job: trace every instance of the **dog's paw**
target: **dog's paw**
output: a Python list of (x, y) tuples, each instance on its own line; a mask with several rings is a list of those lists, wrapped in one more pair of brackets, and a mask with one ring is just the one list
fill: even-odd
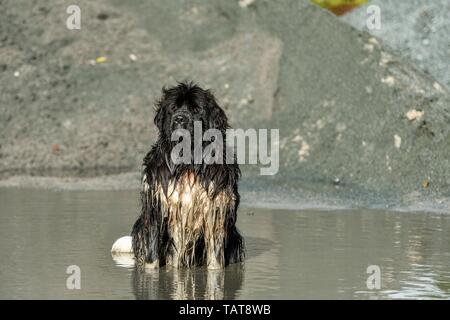
[(207, 269), (210, 270), (219, 270), (224, 268), (224, 267), (218, 260), (213, 258), (214, 259), (210, 259), (207, 264)]
[(157, 260), (151, 263), (145, 263), (145, 269), (148, 270), (154, 270), (159, 268), (159, 260)]

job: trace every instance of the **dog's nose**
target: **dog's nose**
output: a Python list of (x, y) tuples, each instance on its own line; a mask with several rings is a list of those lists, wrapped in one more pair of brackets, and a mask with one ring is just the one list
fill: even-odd
[(186, 123), (187, 118), (183, 115), (176, 115), (175, 117), (174, 115), (173, 121), (176, 125), (177, 124), (181, 125)]

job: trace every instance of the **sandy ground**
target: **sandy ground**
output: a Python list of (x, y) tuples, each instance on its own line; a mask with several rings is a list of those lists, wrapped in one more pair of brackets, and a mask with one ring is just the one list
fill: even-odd
[[(134, 188), (138, 180), (141, 160), (157, 136), (152, 122), (153, 104), (163, 85), (173, 85), (176, 80), (191, 79), (213, 89), (235, 128), (267, 128), (280, 130), (280, 161), (278, 174), (273, 177), (259, 176), (259, 166), (243, 166), (244, 180), (256, 181), (256, 186), (289, 186), (320, 192), (336, 186), (349, 195), (377, 194), (377, 198), (402, 199), (410, 195), (433, 200), (450, 196), (450, 97), (445, 86), (384, 44), (382, 40), (363, 31), (358, 31), (326, 11), (305, 1), (291, 0), (279, 4), (268, 0), (256, 0), (244, 8), (235, 1), (223, 0), (211, 2), (197, 1), (78, 1), (82, 14), (81, 30), (68, 30), (65, 26), (67, 16), (65, 4), (55, 0), (43, 2), (2, 0), (0, 4), (0, 81), (2, 88), (0, 99), (0, 172), (2, 186), (58, 186), (63, 189), (96, 187), (105, 189)], [(81, 178), (86, 171), (131, 172), (103, 178)], [(56, 178), (46, 174), (55, 170), (69, 172), (72, 178)], [(432, 41), (444, 41), (441, 35)], [(46, 178), (24, 177), (29, 174)]]
[[(446, 0), (436, 0), (432, 1), (422, 0), (399, 1), (393, 0), (371, 0), (365, 5), (342, 17), (342, 20), (361, 30), (366, 31), (380, 38), (384, 43), (392, 48), (399, 54), (411, 60), (416, 66), (450, 88), (450, 36), (450, 2)], [(367, 8), (372, 5), (380, 7), (381, 19), (381, 28), (369, 30), (366, 24)]]

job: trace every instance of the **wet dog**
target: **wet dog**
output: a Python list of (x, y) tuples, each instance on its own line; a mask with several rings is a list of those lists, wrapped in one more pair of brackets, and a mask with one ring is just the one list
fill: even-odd
[[(237, 211), (239, 203), (238, 183), (240, 172), (238, 165), (225, 160), (227, 152), (225, 132), (229, 127), (227, 117), (216, 101), (212, 93), (192, 83), (181, 83), (169, 89), (163, 88), (162, 96), (156, 104), (156, 114), (154, 121), (159, 131), (159, 138), (145, 157), (143, 162), (141, 198), (142, 212), (132, 228), (132, 246), (137, 266), (151, 268), (159, 267), (165, 264), (177, 267), (187, 267), (205, 265), (210, 269), (220, 269), (231, 263), (242, 261), (244, 256), (244, 241), (236, 226)], [(193, 135), (195, 123), (200, 123), (203, 131), (210, 129), (218, 130), (223, 136), (223, 145), (220, 155), (223, 161), (208, 164), (205, 160), (195, 161), (193, 155), (182, 163), (174, 162), (172, 154), (173, 149), (178, 141), (173, 141), (173, 133), (180, 128)]]

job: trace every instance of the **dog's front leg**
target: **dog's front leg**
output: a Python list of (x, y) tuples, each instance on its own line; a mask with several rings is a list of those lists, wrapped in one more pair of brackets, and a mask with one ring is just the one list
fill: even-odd
[(207, 219), (206, 223), (205, 238), (205, 245), (207, 260), (207, 268), (211, 270), (225, 268), (224, 244), (224, 227), (223, 218), (220, 212), (217, 211), (212, 213)]
[(136, 265), (140, 268), (144, 267), (151, 269), (157, 268), (159, 265), (159, 259), (158, 255), (159, 251), (159, 234), (157, 226), (153, 226), (149, 224), (144, 215), (141, 215), (137, 220), (134, 225), (132, 231), (132, 242), (133, 250), (135, 258)]
[(212, 236), (212, 238), (209, 238), (206, 244), (207, 256), (207, 268), (211, 270), (215, 270), (224, 268), (225, 264), (224, 253), (224, 241), (223, 237), (217, 236)]
[(160, 236), (159, 229), (161, 221), (161, 215), (159, 207), (153, 199), (152, 195), (146, 181), (145, 180), (143, 190), (141, 193), (142, 210), (140, 216), (134, 224), (132, 232), (132, 240), (133, 250), (137, 266), (152, 269), (159, 267)]
[(155, 269), (159, 267), (159, 227), (156, 225), (151, 225), (149, 229), (149, 230), (148, 252), (145, 263), (145, 268), (148, 269)]

